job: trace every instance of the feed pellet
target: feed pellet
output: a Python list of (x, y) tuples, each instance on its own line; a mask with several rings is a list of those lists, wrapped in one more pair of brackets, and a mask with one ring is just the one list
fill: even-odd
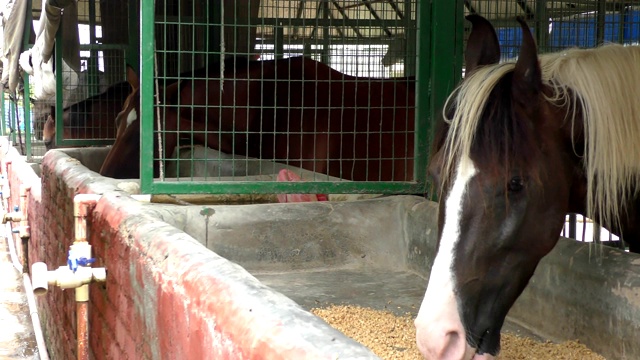
[[(412, 315), (397, 316), (388, 311), (382, 311), (350, 305), (332, 305), (324, 308), (314, 308), (311, 312), (324, 320), (329, 324), (346, 335), (370, 348), (376, 354), (385, 360), (422, 360), (415, 341), (415, 328)], [(594, 360), (605, 360), (605, 358), (589, 350), (586, 346), (575, 341), (571, 341), (558, 344), (547, 342), (539, 342), (532, 339), (503, 332), (501, 343), (501, 352), (497, 359), (502, 360)]]

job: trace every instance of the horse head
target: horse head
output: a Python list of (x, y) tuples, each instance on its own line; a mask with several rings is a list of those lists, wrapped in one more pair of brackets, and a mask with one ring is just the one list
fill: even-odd
[(139, 164), (140, 154), (140, 121), (138, 117), (140, 110), (139, 79), (133, 68), (127, 67), (127, 80), (131, 86), (131, 92), (124, 102), (122, 110), (118, 114), (115, 119), (116, 133), (116, 138), (100, 169), (99, 173), (104, 176), (116, 178), (139, 178), (140, 174), (140, 168)]
[(572, 184), (581, 180), (580, 163), (570, 144), (571, 131), (563, 120), (568, 110), (548, 100), (552, 92), (543, 82), (536, 46), (528, 25), (518, 18), (524, 36), (518, 61), (510, 66), (499, 64), (500, 48), (494, 28), (487, 20), (477, 15), (469, 15), (467, 19), (474, 25), (466, 49), (466, 77), (447, 102), (441, 135), (436, 141), (429, 168), (430, 173), (440, 191), (438, 246), (427, 289), (416, 320), (418, 347), (425, 357), (431, 359), (491, 359), (499, 352), (500, 332), (508, 311), (528, 283), (539, 262), (556, 244), (572, 195)]
[[(107, 177), (118, 178), (140, 178), (140, 141), (141, 137), (140, 106), (140, 86), (138, 77), (133, 69), (128, 68), (127, 79), (131, 87), (131, 91), (124, 103), (122, 109), (118, 114), (115, 121), (116, 131), (116, 138), (100, 169), (100, 174)], [(177, 110), (172, 105), (176, 100), (180, 89), (178, 81), (161, 88), (158, 95), (163, 101), (161, 112), (162, 127), (165, 131), (163, 136), (164, 148), (168, 152), (165, 157), (171, 155), (178, 142), (178, 124), (182, 124), (182, 129), (192, 128), (203, 132), (204, 126), (192, 125), (190, 120), (180, 117)], [(157, 145), (157, 139), (154, 135), (154, 155), (157, 159), (160, 155)], [(154, 177), (159, 175), (159, 163), (154, 161)], [(154, 128), (158, 129), (155, 116), (151, 116), (154, 122)]]
[(48, 116), (46, 121), (43, 127), (43, 140), (45, 147), (47, 151), (55, 148), (55, 121), (53, 115), (54, 113), (52, 109), (52, 113)]

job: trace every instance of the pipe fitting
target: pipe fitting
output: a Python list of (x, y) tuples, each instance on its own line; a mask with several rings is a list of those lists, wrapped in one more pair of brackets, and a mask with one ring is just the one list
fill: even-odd
[(11, 222), (19, 222), (25, 220), (26, 220), (24, 214), (20, 211), (18, 206), (15, 206), (13, 212), (5, 213), (3, 216), (2, 223), (5, 224), (10, 221)]
[(10, 159), (6, 159), (2, 161), (3, 165), (1, 169), (6, 177), (8, 178), (9, 176), (9, 168), (12, 163), (12, 160)]
[(25, 214), (25, 220), (24, 218), (25, 221), (27, 217), (26, 215), (28, 212), (28, 199), (31, 188), (31, 186), (29, 185), (21, 184), (19, 190), (19, 194), (20, 200), (19, 205), (20, 209), (22, 209)]
[(0, 197), (4, 200), (8, 199), (10, 196), (9, 182), (5, 174), (1, 174), (3, 175), (0, 175)]
[(57, 270), (48, 271), (46, 263), (39, 262), (32, 264), (32, 284), (34, 295), (42, 295), (46, 294), (48, 290), (48, 286), (57, 286), (63, 289), (76, 288), (83, 286), (95, 281), (100, 282), (106, 281), (106, 268), (79, 267), (75, 272), (67, 266), (60, 266)]
[(74, 272), (95, 262), (95, 259), (92, 258), (91, 247), (87, 242), (76, 242), (70, 246), (70, 249), (68, 253), (67, 266)]
[(30, 230), (29, 226), (20, 226), (18, 227), (13, 227), (11, 232), (18, 235), (21, 239), (26, 239), (30, 238)]
[(75, 228), (75, 243), (83, 242), (87, 242), (87, 218), (101, 197), (101, 195), (93, 194), (77, 194), (74, 198), (74, 206)]

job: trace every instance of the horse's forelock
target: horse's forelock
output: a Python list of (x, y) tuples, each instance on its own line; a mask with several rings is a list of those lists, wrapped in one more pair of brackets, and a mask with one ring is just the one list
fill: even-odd
[[(476, 70), (464, 80), (458, 88), (448, 98), (443, 115), (448, 125), (448, 131), (442, 149), (444, 156), (442, 167), (443, 185), (449, 182), (458, 159), (463, 156), (478, 158), (477, 154), (481, 156), (480, 161), (491, 163), (491, 159), (504, 159), (507, 155), (504, 150), (509, 146), (519, 146), (514, 142), (505, 142), (503, 131), (508, 131), (517, 129), (512, 125), (505, 127), (504, 123), (510, 121), (511, 115), (510, 99), (505, 97), (505, 92), (508, 88), (505, 78), (506, 74), (512, 72), (514, 64), (505, 64), (489, 65)], [(508, 171), (503, 166), (502, 171)], [(499, 164), (502, 162), (493, 162)]]
[[(513, 99), (512, 94), (512, 78), (513, 72), (508, 72), (496, 85), (489, 96), (478, 122), (475, 136), (470, 148), (470, 156), (480, 170), (490, 172), (493, 177), (509, 179), (514, 175), (516, 170), (522, 174), (526, 173), (529, 177), (538, 178), (536, 160), (539, 149), (536, 132), (532, 126), (532, 121), (519, 105), (522, 99)], [(526, 99), (531, 102), (535, 99)]]

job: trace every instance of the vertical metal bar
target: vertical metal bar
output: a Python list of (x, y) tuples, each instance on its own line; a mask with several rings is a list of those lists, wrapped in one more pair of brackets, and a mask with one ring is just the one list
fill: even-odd
[(154, 80), (154, 31), (155, 19), (154, 2), (141, 2), (140, 21), (140, 116), (141, 133), (140, 134), (140, 146), (141, 150), (140, 165), (140, 180), (142, 193), (150, 193), (153, 182), (153, 162), (154, 160), (153, 137), (155, 118), (153, 102)]
[[(30, 102), (30, 96), (29, 75), (25, 73), (23, 75), (23, 102), (24, 118), (25, 138), (25, 142), (27, 161), (31, 161), (33, 156), (32, 149), (31, 117), (30, 114), (31, 109)], [(32, 24), (32, 12), (27, 10), (26, 15), (23, 36), (22, 49), (25, 50), (28, 48)], [(27, 9), (32, 9), (32, 0), (27, 0)]]
[(624, 30), (627, 19), (627, 8), (623, 6), (622, 6), (619, 11), (619, 19), (617, 35), (617, 42), (621, 44), (625, 43), (624, 42)]
[[(55, 144), (61, 144), (64, 136), (63, 121), (62, 122), (63, 116), (64, 97), (63, 88), (63, 75), (62, 71), (55, 71), (56, 87), (55, 124), (56, 129), (55, 136)], [(63, 40), (62, 35), (63, 29), (61, 26), (56, 35), (55, 47), (56, 51), (54, 53), (55, 69), (62, 69), (62, 50), (61, 48)]]
[(575, 213), (571, 213), (570, 215), (569, 213), (569, 233), (568, 237), (572, 239), (577, 239), (577, 217)]
[(140, 15), (139, 7), (140, 1), (129, 0), (128, 33), (129, 33), (128, 40), (128, 45), (126, 55), (126, 62), (138, 73), (140, 69), (140, 24), (139, 13)]
[(404, 13), (405, 15), (403, 20), (405, 29), (404, 33), (405, 37), (404, 71), (404, 76), (412, 76), (416, 75), (417, 42), (416, 21), (412, 19), (412, 13), (415, 0), (404, 0)]
[(99, 69), (98, 66), (98, 53), (95, 49), (95, 45), (97, 44), (95, 31), (96, 21), (96, 17), (95, 0), (88, 0), (89, 20), (89, 34), (90, 44), (89, 49), (90, 53), (87, 66), (88, 80), (88, 90), (87, 94), (90, 96), (98, 94), (99, 83), (98, 74)]
[(11, 136), (11, 140), (13, 144), (16, 144), (16, 133), (20, 130), (16, 128), (16, 117), (15, 119), (17, 103), (13, 97), (13, 101), (12, 99), (9, 104), (10, 108), (10, 117), (9, 115), (10, 120)]
[(23, 96), (23, 107), (24, 111), (23, 120), (25, 131), (25, 149), (26, 153), (27, 161), (31, 161), (33, 156), (32, 149), (32, 140), (31, 121), (30, 110), (31, 112), (30, 100), (30, 96), (29, 75), (25, 73), (23, 76), (24, 81)]
[(2, 128), (0, 130), (0, 134), (3, 136), (7, 135), (6, 131), (7, 127), (7, 122), (6, 115), (7, 117), (6, 107), (5, 102), (6, 104), (6, 93), (3, 91), (1, 91), (2, 95), (0, 96), (2, 96), (0, 104), (0, 112), (2, 113), (1, 120), (1, 124)]
[[(432, 119), (431, 103), (430, 99), (431, 93), (430, 85), (432, 70), (431, 56), (433, 36), (432, 30), (432, 20), (431, 7), (428, 2), (417, 2), (417, 20), (416, 49), (417, 53), (416, 72), (415, 126), (414, 163), (414, 179), (419, 182), (426, 182), (426, 170), (428, 159), (429, 144), (432, 140), (426, 140), (431, 136), (430, 131)], [(410, 18), (410, 14), (406, 14), (406, 18)]]
[(548, 52), (549, 25), (549, 19), (547, 15), (547, 0), (536, 0), (535, 17), (535, 36), (538, 48), (540, 52)]
[[(425, 61), (431, 61), (430, 74), (430, 93), (428, 104), (429, 124), (420, 124), (420, 120), (424, 120), (422, 108), (417, 117), (417, 132), (418, 140), (426, 138), (425, 134), (429, 135), (429, 144), (433, 138), (433, 126), (437, 120), (441, 118), (441, 112), (446, 99), (461, 78), (462, 50), (462, 43), (461, 39), (463, 30), (463, 2), (459, 0), (433, 0), (432, 6), (430, 30), (431, 34), (430, 51), (425, 59), (422, 41), (421, 39), (419, 45), (419, 79), (418, 83), (419, 97), (417, 104), (423, 104), (423, 92), (428, 89), (424, 89), (425, 84), (429, 84), (422, 73)], [(416, 149), (416, 157), (415, 176), (417, 180), (425, 181), (428, 149), (428, 144), (421, 144), (422, 146)], [(426, 29), (420, 22), (420, 34), (424, 34)], [(420, 10), (421, 16), (426, 10)]]
[(326, 0), (322, 4), (322, 12), (324, 21), (322, 29), (322, 44), (323, 48), (321, 58), (321, 62), (325, 64), (330, 64), (330, 28), (328, 24), (329, 22), (329, 4)]
[(280, 59), (284, 57), (284, 29), (281, 22), (279, 22), (277, 26), (275, 28), (275, 38), (274, 51), (274, 55), (276, 59)]
[(598, 0), (597, 2), (598, 10), (597, 8), (596, 31), (596, 46), (600, 45), (604, 43), (604, 33), (606, 10), (606, 0)]
[(208, 27), (209, 37), (209, 54), (215, 54), (214, 58), (219, 58), (220, 52), (220, 39), (222, 19), (221, 16), (221, 1), (214, 1), (209, 4), (209, 12), (208, 17), (210, 20), (212, 25)]

